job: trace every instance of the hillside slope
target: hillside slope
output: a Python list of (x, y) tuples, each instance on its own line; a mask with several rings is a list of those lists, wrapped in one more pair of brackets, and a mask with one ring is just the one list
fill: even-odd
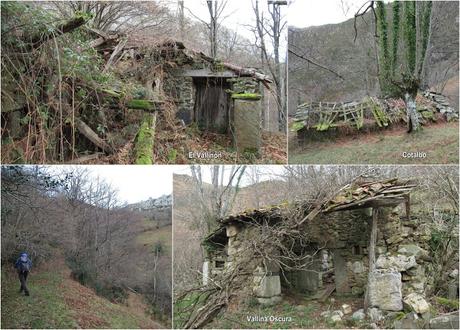
[(82, 285), (70, 277), (70, 270), (65, 263), (63, 257), (58, 256), (52, 261), (33, 269), (28, 282), (28, 286), (32, 296), (26, 297), (18, 292), (19, 284), (16, 273), (9, 270), (2, 270), (1, 282), (2, 286), (1, 296), (2, 300), (1, 323), (1, 328), (163, 328), (160, 324), (154, 321), (145, 313), (146, 307), (140, 295), (130, 293), (125, 305), (113, 303), (95, 294), (93, 290)]
[[(293, 115), (298, 104), (313, 101), (347, 101), (359, 99), (367, 95), (379, 95), (376, 66), (376, 58), (377, 52), (374, 35), (374, 26), (371, 12), (357, 20), (357, 37), (355, 42), (354, 18), (337, 24), (329, 24), (304, 28), (289, 27), (289, 49), (295, 53), (312, 59), (341, 75), (343, 79), (323, 69), (308, 63), (292, 53), (289, 54), (289, 114)], [(428, 47), (423, 79), (423, 88), (429, 88), (445, 94), (449, 99), (452, 106), (458, 108), (458, 52), (459, 10), (458, 3), (454, 1), (435, 1), (433, 5), (432, 14), (430, 43)], [(387, 16), (391, 19), (391, 8)], [(450, 88), (444, 84), (451, 85), (455, 88)]]

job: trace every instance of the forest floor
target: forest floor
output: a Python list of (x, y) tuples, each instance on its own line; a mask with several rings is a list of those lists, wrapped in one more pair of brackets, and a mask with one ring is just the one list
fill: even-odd
[[(299, 146), (295, 134), (290, 131), (289, 146), (289, 164), (296, 164), (302, 163), (317, 164), (404, 164), (444, 164), (459, 163), (459, 139), (458, 134), (459, 126), (458, 122), (434, 124), (424, 127), (421, 131), (414, 134), (408, 134), (404, 128), (397, 128), (390, 130), (344, 137), (339, 139), (316, 142), (311, 142), (303, 146)], [(403, 152), (426, 152), (426, 158), (403, 158)]]
[[(176, 132), (166, 130), (157, 132), (155, 136), (155, 143), (153, 153), (153, 163), (161, 165), (172, 164), (233, 164), (237, 163), (246, 164), (286, 164), (287, 160), (287, 139), (285, 134), (270, 132), (262, 132), (260, 153), (257, 155), (253, 153), (238, 153), (234, 145), (232, 137), (230, 135), (207, 132), (200, 132), (192, 125)], [(91, 160), (79, 163), (83, 164), (133, 164), (135, 160), (133, 159), (134, 139), (134, 135), (122, 148), (112, 155), (103, 155)], [(196, 153), (198, 152), (207, 152), (218, 153), (220, 157), (212, 158), (190, 158), (190, 153)], [(72, 163), (71, 159), (67, 163)]]
[(112, 328), (163, 328), (160, 324), (152, 320), (146, 313), (147, 307), (144, 303), (141, 296), (130, 292), (126, 304), (115, 304), (99, 296), (91, 289), (82, 285), (70, 277), (70, 271), (63, 258), (58, 256), (52, 262), (48, 262), (33, 269), (28, 280), (28, 286), (31, 296), (25, 296), (19, 293), (19, 282), (15, 271), (3, 269), (1, 279), (2, 288), (1, 293), (2, 303), (1, 318), (2, 328)]

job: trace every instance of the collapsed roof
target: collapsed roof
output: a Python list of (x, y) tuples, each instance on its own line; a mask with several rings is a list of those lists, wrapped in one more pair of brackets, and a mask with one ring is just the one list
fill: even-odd
[(110, 55), (112, 61), (116, 61), (122, 58), (127, 54), (141, 58), (156, 51), (166, 59), (173, 59), (179, 55), (182, 59), (180, 64), (190, 64), (199, 61), (207, 64), (207, 68), (194, 69), (186, 70), (183, 75), (193, 77), (235, 78), (242, 77), (249, 77), (261, 82), (267, 87), (274, 81), (268, 76), (254, 68), (242, 67), (228, 62), (224, 62), (206, 55), (202, 52), (191, 49), (186, 47), (183, 42), (171, 39), (166, 39), (162, 41), (147, 41), (139, 37), (133, 36), (128, 37), (124, 35), (115, 33), (107, 33), (94, 29), (89, 29), (92, 34), (97, 38), (90, 44), (100, 51)]
[(306, 215), (298, 224), (299, 226), (305, 222), (311, 220), (319, 214), (341, 211), (358, 209), (384, 207), (394, 207), (404, 202), (409, 204), (410, 200), (410, 193), (417, 185), (409, 180), (401, 180), (397, 178), (372, 181), (355, 181), (342, 187), (333, 197), (323, 201), (315, 207), (304, 202), (297, 202), (293, 204), (285, 203), (278, 205), (265, 208), (249, 210), (217, 220), (221, 225), (206, 237), (202, 242), (222, 245), (226, 240), (225, 226), (231, 224), (260, 223), (264, 221), (268, 223), (274, 223), (283, 219), (283, 211), (291, 207), (298, 207), (306, 211)]

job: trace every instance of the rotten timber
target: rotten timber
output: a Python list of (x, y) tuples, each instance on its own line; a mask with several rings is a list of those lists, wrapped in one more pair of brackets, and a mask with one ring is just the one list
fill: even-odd
[(77, 117), (75, 120), (76, 127), (81, 134), (83, 135), (95, 145), (101, 149), (106, 153), (112, 154), (114, 151), (112, 147), (106, 142), (98, 136), (98, 134), (91, 129), (87, 124)]
[(364, 310), (367, 311), (369, 304), (369, 290), (370, 282), (372, 275), (372, 273), (375, 269), (375, 258), (376, 260), (375, 251), (376, 243), (377, 239), (378, 221), (379, 213), (380, 213), (378, 208), (372, 208), (372, 224), (370, 237), (368, 251), (369, 266), (368, 275), (367, 285), (364, 302)]

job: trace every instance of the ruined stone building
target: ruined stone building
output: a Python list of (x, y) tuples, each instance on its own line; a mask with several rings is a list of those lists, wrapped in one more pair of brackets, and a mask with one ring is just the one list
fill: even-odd
[[(304, 269), (288, 270), (278, 263), (268, 262), (256, 257), (253, 261), (258, 263), (252, 275), (252, 294), (261, 304), (275, 304), (281, 301), (284, 293), (295, 291), (322, 300), (335, 291), (337, 295), (353, 295), (364, 299), (367, 290), (367, 306), (377, 314), (403, 310), (403, 304), (408, 305), (421, 316), (429, 313), (430, 307), (424, 293), (430, 288), (432, 279), (426, 275), (431, 268), (428, 242), (430, 238), (430, 232), (426, 224), (415, 214), (410, 213), (410, 194), (415, 185), (392, 178), (391, 180), (354, 184), (344, 189), (332, 199), (315, 207), (311, 207), (302, 214), (303, 223), (300, 228), (309, 234), (309, 246), (303, 248), (311, 257), (311, 261)], [(258, 224), (265, 223), (273, 227), (283, 219), (282, 210), (284, 205), (264, 209), (252, 210), (222, 219), (220, 227), (208, 236), (203, 243), (208, 252), (203, 268), (204, 282), (235, 266), (249, 245), (244, 244), (263, 234)], [(458, 297), (458, 282), (454, 278), (451, 285), (451, 294), (454, 298)], [(374, 252), (373, 271), (369, 274), (371, 248)], [(376, 220), (376, 236), (372, 238), (373, 219)]]
[(176, 117), (182, 121), (184, 125), (196, 124), (199, 130), (230, 135), (234, 139), (235, 145), (242, 152), (248, 149), (258, 151), (260, 147), (263, 124), (268, 119), (264, 117), (269, 109), (264, 109), (265, 105), (263, 99), (264, 95), (270, 96), (269, 92), (272, 81), (267, 75), (253, 68), (242, 67), (211, 58), (202, 53), (186, 48), (182, 42), (170, 40), (152, 45), (140, 46), (138, 41), (132, 39), (124, 47), (118, 66), (122, 71), (123, 76), (142, 83), (144, 87), (143, 93), (145, 97), (155, 102), (159, 108), (166, 104), (174, 104)]

